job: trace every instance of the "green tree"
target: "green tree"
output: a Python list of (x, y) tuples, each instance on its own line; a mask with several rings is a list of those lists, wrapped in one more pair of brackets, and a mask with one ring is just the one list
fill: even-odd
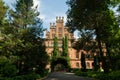
[[(9, 33), (9, 28), (8, 30), (9, 27), (7, 26), (9, 26), (7, 21), (5, 19), (6, 14), (8, 7), (3, 4), (5, 3), (1, 0), (0, 1), (0, 79), (3, 80), (7, 78), (11, 78), (9, 77), (13, 78), (11, 77), (16, 76), (17, 70), (16, 65), (15, 67), (14, 63), (16, 60), (16, 56), (13, 55), (13, 53), (11, 53), (11, 47), (15, 44), (10, 42), (12, 42), (10, 38), (11, 36), (12, 35), (8, 35), (4, 33)], [(6, 28), (7, 29), (3, 34), (3, 30)]]
[(16, 64), (19, 70), (19, 74), (21, 75), (26, 74), (37, 73), (43, 76), (46, 74), (46, 69), (45, 71), (46, 65), (47, 63), (49, 58), (46, 52), (45, 51), (45, 47), (43, 43), (45, 41), (42, 38), (44, 29), (43, 29), (42, 25), (42, 21), (39, 17), (38, 19), (39, 13), (37, 10), (37, 5), (34, 9), (33, 6), (33, 0), (18, 0), (16, 1), (15, 10), (10, 10), (9, 13), (10, 17), (9, 18), (10, 22), (10, 26), (13, 27), (14, 31), (15, 32), (13, 37), (14, 37), (15, 44), (14, 48), (15, 54), (18, 58)]
[(15, 27), (22, 28), (27, 28), (29, 26), (30, 28), (30, 25), (33, 25), (35, 21), (37, 15), (38, 17), (39, 14), (37, 10), (36, 12), (37, 6), (36, 8), (32, 8), (33, 6), (33, 0), (17, 0), (16, 3), (15, 7), (14, 5), (15, 9), (16, 10), (10, 10), (10, 15), (13, 17), (10, 17), (12, 23)]
[(94, 66), (94, 71), (98, 71), (100, 67), (99, 60), (99, 59), (98, 55), (95, 55), (94, 57), (93, 68)]
[(6, 7), (3, 1), (4, 0), (0, 0), (0, 26), (4, 23), (4, 19), (6, 14), (7, 9), (7, 5)]
[(68, 57), (68, 39), (66, 35), (65, 38), (62, 39), (62, 48), (63, 52), (62, 56)]
[(14, 63), (12, 62), (8, 59), (8, 58), (4, 56), (0, 56), (0, 80), (2, 78), (3, 79), (8, 78), (6, 77), (11, 78), (15, 76), (16, 76), (17, 70), (16, 66), (12, 64)]
[(59, 57), (58, 50), (58, 41), (57, 37), (54, 37), (54, 45), (53, 50), (52, 59), (57, 59)]
[(82, 71), (86, 71), (86, 64), (85, 55), (82, 51), (81, 56), (81, 64), (82, 68), (81, 69)]
[(62, 56), (65, 56), (65, 53), (64, 55), (65, 51), (65, 38), (63, 36), (62, 43)]
[(69, 37), (65, 36), (65, 54), (68, 58), (69, 57), (68, 48), (68, 38)]
[[(69, 9), (67, 13), (67, 25), (69, 25), (71, 29), (71, 31), (73, 31), (77, 29), (80, 31), (84, 28), (86, 30), (95, 30), (94, 34), (96, 35), (96, 39), (98, 43), (100, 55), (102, 63), (103, 63), (103, 67), (105, 66), (104, 63), (105, 62), (103, 57), (104, 57), (102, 50), (103, 45), (101, 45), (101, 43), (105, 43), (107, 48), (107, 46), (107, 45), (109, 41), (109, 39), (113, 33), (112, 34), (112, 30), (117, 30), (118, 28), (117, 23), (116, 25), (116, 20), (114, 16), (112, 11), (109, 10), (109, 1), (107, 0), (103, 0), (99, 1), (97, 0), (93, 0), (90, 2), (87, 0), (81, 1), (83, 0), (68, 0), (67, 3), (69, 7)], [(107, 53), (109, 56), (109, 52), (108, 47), (107, 49), (108, 53)]]
[(69, 69), (70, 67), (70, 61), (68, 49), (68, 39), (66, 35), (65, 38), (62, 39), (62, 56), (60, 56), (66, 58)]

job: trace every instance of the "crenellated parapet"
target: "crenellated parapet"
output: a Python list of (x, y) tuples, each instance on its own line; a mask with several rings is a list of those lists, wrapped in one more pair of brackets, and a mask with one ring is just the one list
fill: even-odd
[(51, 23), (50, 21), (50, 28), (55, 28), (55, 23)]
[(59, 16), (60, 17), (56, 16), (56, 22), (64, 22), (64, 17), (62, 16), (63, 17)]

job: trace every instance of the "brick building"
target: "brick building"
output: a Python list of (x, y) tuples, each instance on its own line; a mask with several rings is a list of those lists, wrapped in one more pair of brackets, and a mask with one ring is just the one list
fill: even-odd
[[(64, 26), (64, 17), (56, 17), (56, 23), (50, 23), (50, 31), (47, 30), (46, 33), (45, 46), (46, 44), (46, 50), (50, 57), (51, 55), (53, 50), (54, 40), (55, 35), (58, 39), (59, 54), (63, 53), (62, 52), (62, 38), (66, 36), (68, 37), (68, 49), (70, 60), (71, 68), (81, 68), (80, 57), (81, 59), (81, 54), (82, 52), (86, 53), (86, 51), (80, 50), (79, 52), (77, 51), (73, 48), (72, 48), (71, 44), (72, 46), (71, 40), (75, 39), (74, 38), (74, 34), (69, 32), (68, 29), (68, 27)], [(90, 60), (86, 59), (86, 65), (87, 69), (91, 69), (92, 68), (92, 64), (93, 60)]]

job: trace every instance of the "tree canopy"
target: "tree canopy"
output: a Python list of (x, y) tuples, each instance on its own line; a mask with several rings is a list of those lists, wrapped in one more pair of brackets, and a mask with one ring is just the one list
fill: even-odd
[[(67, 4), (69, 8), (68, 7), (67, 16), (67, 24), (69, 27), (71, 32), (75, 31), (76, 29), (80, 31), (81, 32), (83, 31), (81, 30), (88, 31), (92, 31), (94, 32), (94, 36), (96, 36), (96, 40), (98, 44), (100, 56), (101, 58), (102, 63), (103, 61), (103, 67), (105, 66), (104, 64), (104, 60), (103, 56), (104, 58), (103, 51), (103, 47), (102, 43), (106, 43), (105, 44), (107, 51), (107, 55), (109, 55), (111, 40), (111, 36), (115, 37), (113, 36), (118, 32), (119, 28), (117, 23), (117, 19), (116, 19), (114, 14), (112, 10), (110, 10), (110, 7), (114, 5), (113, 4), (114, 0), (99, 0), (101, 1), (95, 0), (90, 0), (92, 1), (84, 0), (85, 1), (81, 0), (67, 0)], [(117, 4), (120, 2), (118, 1), (114, 2)]]
[[(45, 50), (44, 39), (42, 38), (44, 29), (43, 30), (42, 21), (38, 16), (39, 16), (39, 12), (37, 10), (37, 5), (34, 9), (33, 6), (33, 0), (17, 0), (15, 5), (12, 7), (15, 7), (15, 10), (11, 10), (7, 11), (8, 16), (7, 17), (8, 20), (4, 20), (5, 24), (1, 26), (0, 24), (0, 28), (1, 32), (0, 37), (1, 37), (0, 42), (0, 57), (2, 57), (2, 56), (6, 58), (11, 62), (9, 64), (8, 62), (9, 67), (6, 67), (7, 64), (2, 67), (2, 68), (4, 67), (12, 70), (16, 70), (14, 77), (17, 76), (23, 77), (23, 75), (27, 75), (35, 73), (36, 75), (38, 74), (41, 76), (45, 76), (47, 72), (46, 67), (47, 64), (49, 59), (48, 55)], [(4, 9), (3, 12), (4, 13), (0, 12), (0, 16), (3, 16), (3, 14), (6, 15), (6, 8), (3, 3), (0, 2), (1, 9), (0, 10)], [(1, 61), (0, 65), (4, 64), (4, 62), (2, 63)], [(4, 19), (5, 16), (0, 18)], [(11, 73), (7, 73), (7, 74), (11, 74), (12, 75)], [(32, 76), (35, 78), (33, 74)], [(4, 75), (6, 75), (5, 73)]]

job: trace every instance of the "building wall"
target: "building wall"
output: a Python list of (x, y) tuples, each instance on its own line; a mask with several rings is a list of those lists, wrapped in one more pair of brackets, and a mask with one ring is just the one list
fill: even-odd
[[(49, 55), (50, 56), (51, 56), (53, 49), (54, 37), (56, 36), (58, 39), (59, 52), (61, 53), (62, 51), (62, 38), (66, 36), (68, 37), (68, 48), (69, 46), (68, 50), (70, 59), (71, 68), (81, 68), (80, 60), (81, 56), (81, 54), (82, 52), (87, 53), (85, 51), (81, 50), (79, 52), (72, 48), (71, 44), (71, 40), (75, 39), (74, 38), (74, 34), (69, 32), (68, 29), (68, 27), (64, 26), (64, 17), (56, 17), (56, 23), (50, 23), (50, 31), (46, 31), (46, 41), (45, 39), (46, 50)], [(90, 60), (87, 60), (86, 63), (88, 65), (87, 68), (91, 69), (92, 67), (92, 62), (94, 61)]]

